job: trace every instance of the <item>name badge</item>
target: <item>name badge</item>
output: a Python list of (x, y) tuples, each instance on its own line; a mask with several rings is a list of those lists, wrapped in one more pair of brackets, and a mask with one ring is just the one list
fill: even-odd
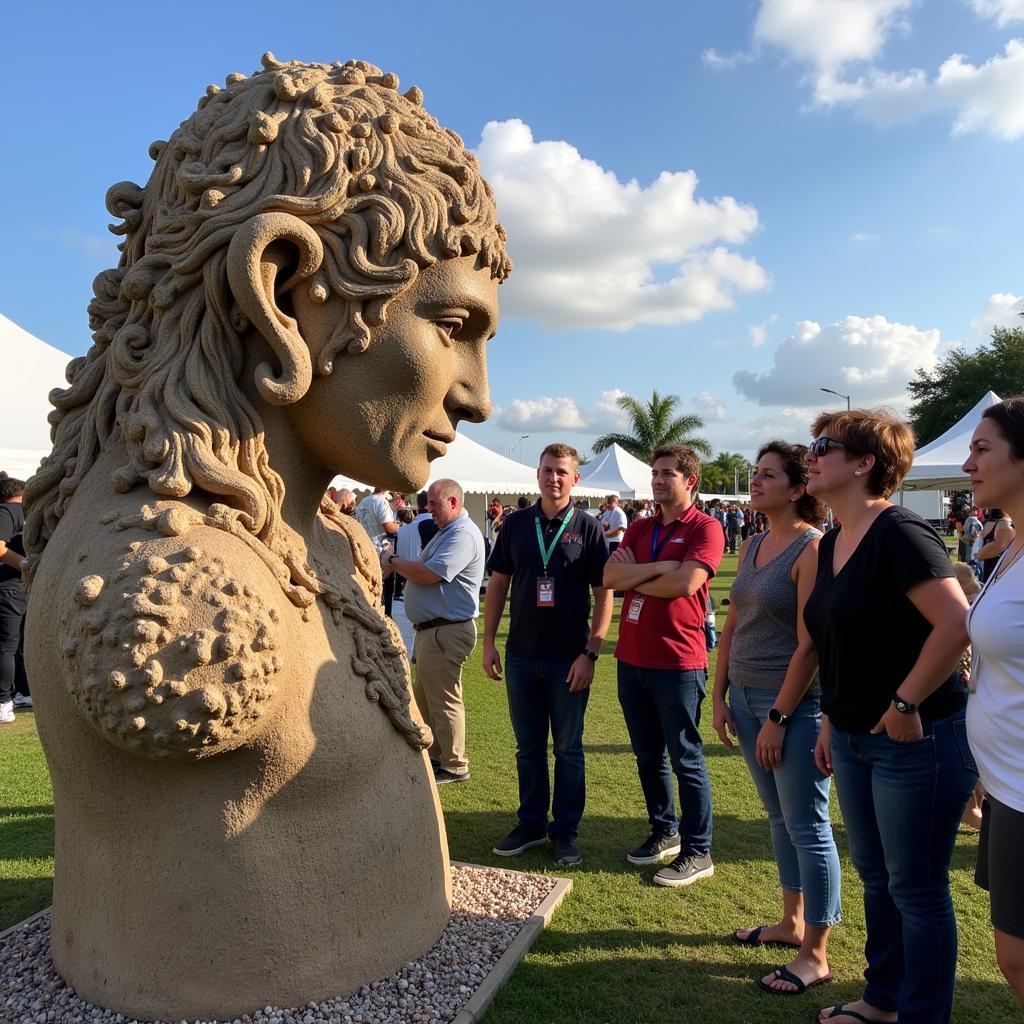
[(627, 622), (638, 623), (645, 599), (645, 595), (635, 595), (631, 601), (627, 613)]
[(538, 607), (554, 607), (555, 600), (554, 587), (554, 579), (543, 577), (537, 579), (537, 593), (536, 602)]

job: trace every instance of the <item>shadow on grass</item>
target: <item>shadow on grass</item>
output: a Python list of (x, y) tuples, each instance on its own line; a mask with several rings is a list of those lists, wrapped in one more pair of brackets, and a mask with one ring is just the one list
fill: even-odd
[[(558, 1020), (562, 1024), (647, 1024), (659, 1020), (724, 1024), (733, 1022), (779, 1024), (812, 1020), (821, 1008), (858, 999), (862, 994), (863, 980), (845, 977), (836, 983), (811, 990), (804, 996), (789, 999), (764, 995), (756, 986), (756, 979), (776, 964), (774, 960), (750, 959), (708, 960), (699, 955), (722, 943), (721, 937), (697, 934), (670, 936), (653, 932), (614, 932), (581, 936), (574, 956), (553, 961), (545, 956), (546, 934), (535, 947), (534, 953), (521, 964), (484, 1019), (484, 1024)], [(1019, 1011), (1008, 985), (969, 980), (957, 983), (953, 1021), (984, 1019), (1003, 1022), (1018, 1019)], [(619, 949), (625, 955), (607, 956), (607, 949)]]
[(0, 915), (0, 932), (23, 921), (51, 903), (53, 881), (52, 874), (44, 877), (20, 878), (13, 878), (0, 877), (0, 905), (3, 909)]
[[(444, 816), (452, 859), (483, 865), (535, 872), (565, 872), (554, 865), (551, 846), (534, 847), (515, 857), (502, 857), (493, 853), (493, 844), (508, 833), (516, 824), (515, 812), (445, 809)], [(584, 856), (584, 864), (572, 870), (573, 877), (581, 873), (596, 872), (641, 876), (653, 874), (654, 866), (639, 867), (626, 861), (626, 852), (646, 840), (650, 827), (643, 817), (585, 816), (580, 825), (578, 844)], [(714, 820), (713, 860), (722, 865), (770, 856), (768, 822), (753, 822), (726, 814), (716, 814)]]
[(54, 816), (52, 807), (42, 807), (37, 809), (24, 808), (5, 812), (0, 811), (0, 858), (21, 859), (35, 859), (52, 857), (54, 849)]
[[(593, 744), (585, 742), (585, 754), (623, 754), (633, 757), (632, 747), (628, 743), (616, 744)], [(737, 749), (730, 750), (717, 742), (705, 743), (703, 747), (705, 758), (732, 757), (742, 757)]]

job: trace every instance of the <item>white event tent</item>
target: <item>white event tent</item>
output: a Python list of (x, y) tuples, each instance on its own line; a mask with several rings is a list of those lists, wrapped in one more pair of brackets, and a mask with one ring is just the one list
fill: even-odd
[(0, 363), (4, 368), (4, 396), (0, 408), (0, 468), (13, 477), (26, 479), (36, 471), (42, 458), (49, 454), (51, 446), (47, 416), (51, 409), (47, 396), (54, 387), (67, 387), (64, 371), (72, 357), (37, 338), (0, 313)]
[(651, 467), (614, 443), (591, 462), (581, 468), (581, 484), (594, 489), (603, 497), (615, 492), (624, 499), (653, 499), (651, 484)]
[[(534, 495), (539, 494), (535, 469), (494, 452), (459, 432), (453, 442), (449, 444), (445, 455), (431, 462), (428, 485), (438, 479), (449, 478), (458, 481), (466, 495), (466, 509), (473, 521), (483, 530), (486, 518), (486, 506), (490, 498), (504, 499), (519, 495)], [(361, 494), (373, 490), (370, 485), (338, 475), (331, 482), (331, 487), (347, 488)], [(609, 491), (585, 485), (573, 488), (573, 498), (605, 497)]]
[(970, 439), (985, 410), (1002, 400), (990, 390), (979, 400), (977, 404), (954, 425), (936, 439), (916, 451), (912, 466), (901, 485), (902, 490), (957, 490), (970, 489), (970, 480), (961, 468), (969, 452)]

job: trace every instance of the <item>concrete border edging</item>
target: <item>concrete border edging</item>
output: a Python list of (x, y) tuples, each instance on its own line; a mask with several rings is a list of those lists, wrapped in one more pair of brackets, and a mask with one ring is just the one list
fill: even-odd
[[(525, 922), (513, 942), (489, 972), (450, 1024), (478, 1024), (489, 1008), (499, 990), (507, 981), (545, 927), (549, 925), (554, 912), (571, 890), (573, 884), (571, 879), (553, 876), (545, 876), (553, 878), (554, 885), (547, 895)], [(452, 861), (453, 866), (468, 868), (507, 871), (507, 869)]]

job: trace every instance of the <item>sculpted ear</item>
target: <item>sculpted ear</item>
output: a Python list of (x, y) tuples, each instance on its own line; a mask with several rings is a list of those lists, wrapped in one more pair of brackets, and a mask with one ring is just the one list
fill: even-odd
[[(323, 245), (315, 231), (297, 217), (281, 212), (271, 212), (252, 217), (237, 230), (228, 249), (227, 269), (229, 282), (236, 302), (253, 325), (269, 343), (281, 364), (281, 372), (278, 377), (269, 362), (261, 362), (255, 370), (255, 382), (260, 395), (270, 404), (285, 405), (298, 401), (306, 394), (312, 379), (312, 367), (309, 349), (298, 329), (298, 323), (279, 308), (277, 297), (316, 272), (323, 260)], [(294, 273), (283, 285), (277, 285), (277, 276), (284, 262), (280, 253), (289, 249), (297, 250), (298, 258)]]

